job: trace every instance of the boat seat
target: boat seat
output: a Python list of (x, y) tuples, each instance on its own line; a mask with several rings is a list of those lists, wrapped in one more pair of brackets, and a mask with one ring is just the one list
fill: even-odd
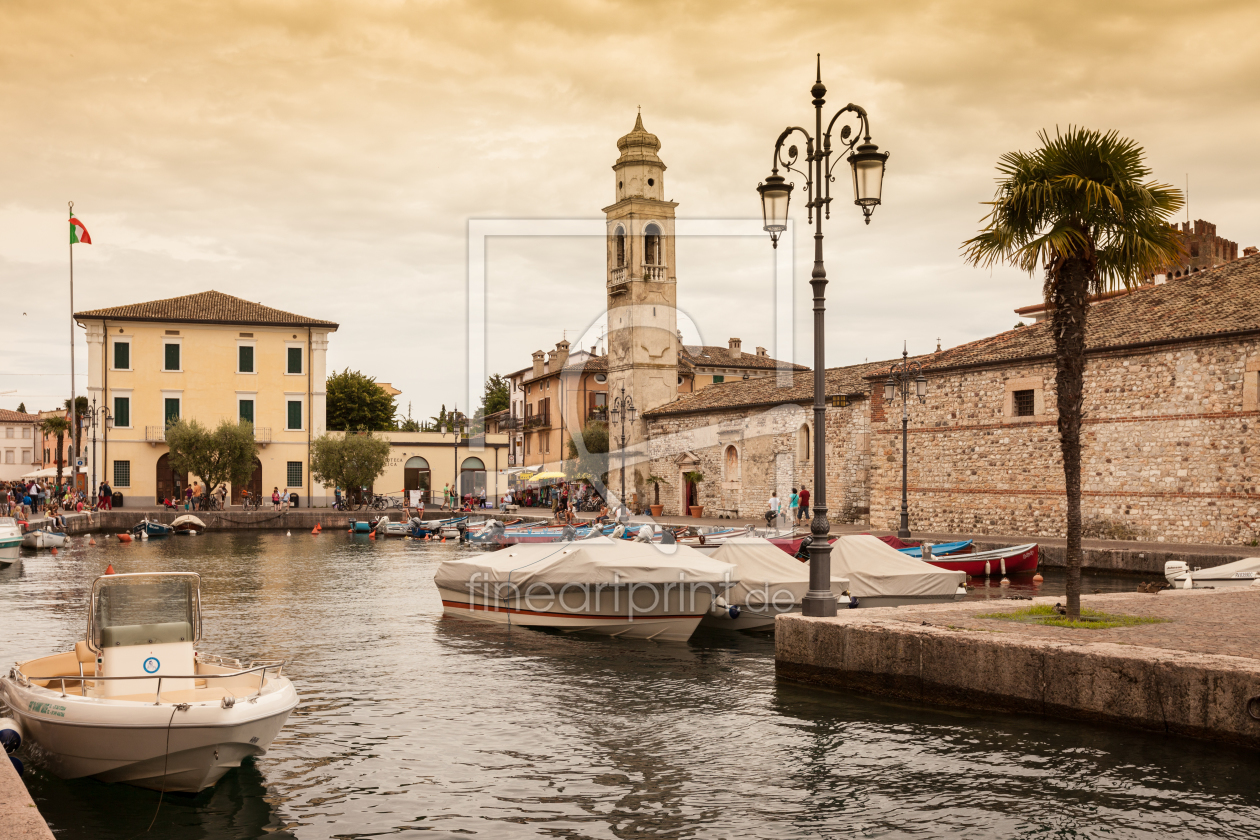
[(81, 640), (75, 643), (75, 652), (78, 662), (82, 663), (86, 666), (88, 664), (92, 664), (94, 671), (97, 653), (90, 648), (86, 640)]
[(101, 641), (102, 647), (131, 646), (139, 645), (176, 643), (192, 641), (193, 635), (190, 623), (183, 621), (150, 624), (122, 625), (102, 628)]

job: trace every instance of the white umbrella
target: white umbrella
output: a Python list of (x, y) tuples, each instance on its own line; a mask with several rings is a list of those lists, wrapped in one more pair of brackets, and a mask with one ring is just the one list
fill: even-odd
[[(47, 467), (25, 475), (20, 477), (25, 480), (35, 479), (54, 478), (58, 475), (56, 467)], [(73, 474), (73, 468), (71, 467), (63, 467), (63, 476)]]

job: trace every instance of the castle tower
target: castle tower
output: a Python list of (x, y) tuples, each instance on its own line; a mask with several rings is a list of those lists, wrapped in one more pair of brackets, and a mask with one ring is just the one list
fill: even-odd
[[(627, 424), (627, 464), (625, 480), (627, 496), (637, 491), (643, 501), (645, 469), (635, 470), (636, 453), (643, 455), (646, 427), (641, 413), (674, 400), (677, 396), (679, 345), (677, 329), (674, 225), (676, 203), (664, 199), (663, 183), (666, 166), (658, 156), (659, 139), (645, 130), (639, 115), (632, 131), (618, 140), (620, 156), (614, 165), (616, 203), (604, 209), (607, 221), (608, 395), (610, 408), (624, 387), (639, 413), (633, 424)], [(616, 493), (620, 487), (620, 450), (615, 438), (620, 436), (620, 422), (610, 426), (610, 486)]]

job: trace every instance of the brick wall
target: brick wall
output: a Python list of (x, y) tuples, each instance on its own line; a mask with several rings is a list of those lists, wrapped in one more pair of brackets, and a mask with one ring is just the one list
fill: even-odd
[[(1082, 432), (1083, 518), (1099, 527), (1120, 528), (1136, 537), (1179, 542), (1248, 543), (1260, 537), (1260, 453), (1256, 452), (1260, 379), (1260, 342), (1252, 339), (1186, 344), (1089, 358), (1085, 378), (1085, 422)], [(909, 444), (910, 528), (921, 531), (1062, 536), (1065, 519), (1062, 466), (1056, 423), (1053, 363), (1049, 362), (931, 375), (927, 405), (911, 404)], [(895, 529), (900, 505), (900, 404), (872, 425), (871, 526)], [(1011, 417), (1011, 394), (1014, 389), (1037, 391), (1036, 412), (1033, 417)]]

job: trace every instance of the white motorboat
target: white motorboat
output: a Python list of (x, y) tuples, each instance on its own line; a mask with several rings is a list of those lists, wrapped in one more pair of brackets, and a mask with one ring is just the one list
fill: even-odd
[(886, 607), (933, 603), (944, 603), (962, 599), (966, 594), (966, 572), (938, 568), (922, 561), (905, 555), (871, 535), (840, 536), (832, 543), (831, 560), (831, 574), (849, 579), (849, 592), (857, 599), (859, 607)]
[(0, 517), (0, 567), (8, 566), (18, 561), (20, 554), (19, 550), (23, 541), (23, 535), (16, 519), (12, 517)]
[[(776, 615), (801, 611), (801, 600), (809, 589), (809, 566), (789, 555), (776, 545), (762, 538), (745, 537), (725, 540), (715, 552), (710, 555), (711, 559), (733, 565), (738, 582), (726, 596), (719, 598), (701, 622), (702, 626), (735, 630), (773, 630)], [(850, 603), (849, 580), (833, 574), (830, 588), (845, 609)]]
[(15, 664), (0, 680), (0, 692), (20, 727), (23, 738), (35, 743), (51, 771), (63, 778), (93, 777), (108, 782), (123, 782), (156, 790), (196, 792), (212, 785), (248, 756), (264, 754), (297, 703), (295, 688), (282, 672), (284, 660), (257, 660), (246, 663), (195, 651), (201, 632), (199, 576), (194, 573), (141, 573), (98, 577), (92, 586), (86, 639), (77, 642), (73, 650)]
[(736, 583), (733, 566), (710, 559), (689, 547), (595, 537), (571, 542), (514, 545), (501, 551), (442, 562), (435, 575), (445, 614), (513, 625), (593, 633), (624, 638), (687, 641), (713, 602)]
[(1173, 587), (1188, 589), (1196, 588), (1209, 589), (1222, 589), (1248, 587), (1256, 584), (1260, 577), (1260, 557), (1249, 558), (1218, 566), (1206, 568), (1191, 568), (1187, 563), (1180, 561), (1168, 561), (1165, 565), (1165, 577)]
[(22, 538), (22, 546), (29, 548), (37, 549), (60, 548), (64, 547), (67, 541), (67, 535), (62, 532), (57, 532), (45, 529), (38, 529), (27, 532)]

